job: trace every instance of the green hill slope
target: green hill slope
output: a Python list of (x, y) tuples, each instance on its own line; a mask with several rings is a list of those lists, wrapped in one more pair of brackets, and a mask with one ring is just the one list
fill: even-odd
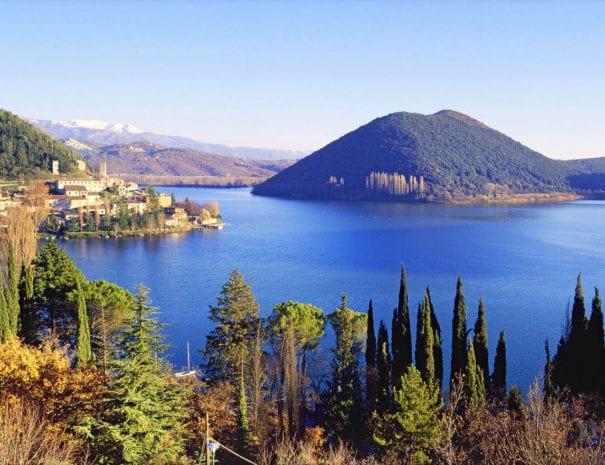
[(50, 174), (52, 160), (58, 160), (60, 173), (70, 172), (76, 169), (76, 161), (82, 158), (77, 154), (32, 125), (12, 113), (0, 109), (0, 177), (5, 178), (32, 177), (44, 176)]
[(515, 194), (569, 192), (571, 188), (568, 178), (569, 168), (562, 163), (548, 158), (528, 148), (499, 132), (465, 115), (446, 109), (431, 116), (401, 112), (379, 118), (349, 133), (293, 165), (254, 189), (254, 194), (299, 198), (325, 198), (447, 201), (484, 196), (495, 197)]

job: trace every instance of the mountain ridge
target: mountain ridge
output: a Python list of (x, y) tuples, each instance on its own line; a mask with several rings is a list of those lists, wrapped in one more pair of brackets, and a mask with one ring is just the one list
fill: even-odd
[(198, 141), (188, 137), (167, 135), (152, 131), (147, 131), (136, 127), (128, 123), (111, 123), (99, 120), (72, 120), (66, 121), (34, 119), (28, 119), (29, 122), (57, 139), (75, 139), (86, 144), (95, 144), (106, 145), (137, 142), (143, 140), (158, 144), (166, 147), (181, 148), (189, 148), (209, 153), (240, 158), (275, 160), (282, 159), (298, 159), (305, 156), (308, 152), (250, 147), (235, 147), (219, 144)]
[(588, 163), (553, 160), (525, 146), (519, 142), (467, 115), (451, 110), (443, 110), (431, 115), (399, 112), (376, 118), (337, 139), (254, 188), (254, 194), (294, 198), (357, 199), (444, 201), (470, 201), (530, 194), (572, 193), (578, 190), (591, 190), (599, 185), (600, 178), (605, 172), (598, 160)]

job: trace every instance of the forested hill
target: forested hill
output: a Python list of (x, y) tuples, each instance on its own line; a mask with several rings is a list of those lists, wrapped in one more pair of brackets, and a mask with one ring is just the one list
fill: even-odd
[(381, 117), (349, 133), (293, 165), (254, 189), (254, 194), (301, 198), (383, 199), (443, 201), (503, 198), (516, 194), (570, 192), (574, 187), (569, 175), (581, 175), (581, 167), (550, 159), (528, 148), (507, 136), (465, 115), (445, 109), (431, 116), (402, 112)]
[(83, 158), (81, 156), (24, 120), (7, 111), (0, 109), (0, 178), (17, 178), (22, 175), (26, 177), (34, 177), (48, 175), (52, 168), (51, 164), (52, 160), (58, 160), (60, 173), (70, 172), (76, 169), (76, 161)]

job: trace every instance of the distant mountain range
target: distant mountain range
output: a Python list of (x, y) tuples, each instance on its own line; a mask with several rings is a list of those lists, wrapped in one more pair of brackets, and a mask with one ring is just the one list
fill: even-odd
[(165, 135), (155, 132), (142, 130), (129, 124), (119, 123), (109, 123), (97, 120), (80, 120), (62, 121), (29, 119), (29, 122), (55, 138), (62, 140), (74, 139), (83, 144), (95, 147), (117, 144), (126, 144), (134, 142), (145, 141), (160, 145), (164, 147), (194, 149), (202, 152), (239, 158), (270, 160), (287, 159), (299, 159), (308, 154), (307, 152), (247, 147), (234, 147), (197, 141), (186, 137)]
[[(272, 176), (294, 162), (283, 160), (253, 160), (223, 156), (191, 149), (173, 148), (166, 148), (150, 142), (140, 141), (126, 144), (115, 144), (96, 148), (78, 149), (91, 152), (87, 157), (89, 165), (96, 170), (102, 161), (106, 161), (108, 174), (110, 174), (143, 183), (225, 185), (254, 185)], [(70, 139), (67, 144), (74, 145), (74, 140)]]
[(450, 110), (444, 110), (432, 115), (425, 115), (401, 112), (378, 118), (336, 140), (254, 188), (254, 194), (297, 198), (418, 200), (431, 201), (478, 201), (512, 197), (520, 194), (589, 193), (605, 190), (605, 158), (564, 161), (550, 159), (503, 134), (466, 115)]

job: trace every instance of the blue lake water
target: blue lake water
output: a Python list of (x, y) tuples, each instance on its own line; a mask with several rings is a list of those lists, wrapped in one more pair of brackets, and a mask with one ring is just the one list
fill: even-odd
[(170, 345), (169, 356), (178, 369), (186, 363), (186, 342), (190, 341), (193, 363), (202, 361), (197, 350), (203, 347), (210, 327), (207, 318), (209, 305), (214, 304), (231, 270), (238, 268), (250, 285), (265, 317), (277, 302), (295, 300), (318, 305), (328, 314), (339, 305), (341, 293), (346, 291), (350, 307), (364, 312), (372, 298), (377, 322), (383, 318), (390, 329), (392, 311), (397, 305), (400, 265), (405, 262), (414, 333), (417, 303), (423, 298), (424, 288), (429, 286), (442, 331), (445, 366), (449, 366), (452, 312), (457, 276), (462, 274), (468, 311), (467, 326), (474, 326), (480, 295), (484, 298), (487, 315), (491, 367), (500, 330), (506, 331), (509, 386), (515, 383), (525, 390), (536, 375), (541, 375), (544, 362), (544, 341), (548, 337), (553, 353), (560, 336), (568, 303), (572, 299), (578, 272), (582, 275), (588, 313), (594, 286), (605, 288), (605, 202), (585, 201), (537, 206), (454, 206), (411, 204), (295, 201), (252, 196), (248, 189), (162, 188), (158, 190), (200, 202), (218, 200), (226, 225), (222, 231), (202, 231), (151, 237), (61, 242), (89, 279), (106, 279), (133, 291), (140, 282), (151, 288), (152, 303), (160, 308), (161, 320), (170, 324), (166, 332)]

